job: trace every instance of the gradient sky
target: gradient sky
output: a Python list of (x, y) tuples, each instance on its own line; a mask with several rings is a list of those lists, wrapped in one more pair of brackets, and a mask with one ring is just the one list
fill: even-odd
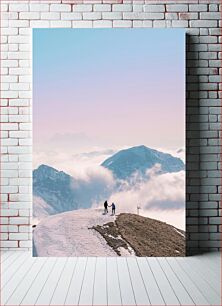
[[(185, 139), (185, 35), (184, 29), (33, 29), (33, 48), (34, 120), (34, 144), (37, 143), (40, 150), (40, 143), (44, 143), (60, 134), (72, 139), (72, 134), (88, 139), (94, 145), (102, 144), (107, 147), (135, 145), (144, 144), (151, 147), (159, 147), (168, 149), (184, 147)], [(58, 141), (63, 137), (58, 137)]]

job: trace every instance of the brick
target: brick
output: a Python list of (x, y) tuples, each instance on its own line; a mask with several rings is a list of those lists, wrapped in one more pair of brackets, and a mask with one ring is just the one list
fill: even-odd
[(2, 2), (1, 7), (1, 12), (5, 12), (8, 11), (8, 4), (3, 4)]
[(73, 11), (82, 12), (91, 12), (93, 7), (92, 8), (92, 4), (75, 4), (77, 5), (73, 5)]
[(27, 233), (31, 232), (31, 226), (27, 225), (29, 226), (25, 225), (27, 226), (23, 225), (21, 226), (19, 226), (19, 232), (23, 232)]
[(9, 162), (18, 162), (18, 156), (16, 155), (12, 155), (8, 154)]
[(188, 5), (183, 4), (179, 5), (181, 4), (174, 4), (170, 5), (166, 5), (166, 8), (167, 12), (187, 12), (188, 10)]
[(18, 242), (16, 241), (1, 241), (0, 244), (1, 248), (13, 248), (11, 247), (17, 248), (18, 246)]
[[(25, 209), (23, 210), (19, 210), (19, 216), (22, 217), (29, 217), (30, 215), (30, 210)], [(30, 190), (29, 192), (31, 192)]]
[(207, 10), (207, 4), (189, 4), (189, 11), (200, 12), (208, 11)]
[(18, 35), (18, 28), (2, 28), (1, 31), (1, 35)]
[(92, 28), (93, 24), (92, 21), (88, 20), (81, 20), (77, 21), (72, 21), (72, 26), (75, 28)]
[(112, 21), (110, 20), (97, 20), (93, 21), (93, 27), (96, 28), (111, 28), (112, 26)]
[(71, 5), (65, 4), (51, 4), (50, 7), (50, 11), (61, 12), (67, 12), (71, 11)]
[(218, 4), (209, 4), (209, 11), (211, 11), (215, 12), (219, 10), (219, 8)]
[(222, 236), (221, 233), (210, 233), (210, 238), (209, 236), (210, 240), (216, 240), (221, 241)]
[(30, 84), (26, 83), (14, 83), (10, 84), (10, 89), (13, 90), (29, 90), (30, 86)]
[(5, 123), (1, 125), (1, 130), (5, 131), (6, 130), (18, 130), (18, 124), (16, 123)]
[(19, 145), (18, 144), (18, 140), (17, 139), (13, 139), (7, 138), (9, 139), (2, 139), (1, 144), (3, 146)]
[(149, 5), (144, 5), (144, 12), (165, 12), (165, 8), (164, 5), (160, 4), (162, 5), (155, 5), (147, 4)]
[(141, 19), (139, 20), (146, 19), (153, 19), (151, 20), (160, 19), (164, 19), (164, 14), (162, 13), (142, 13), (132, 12), (128, 12), (124, 13), (123, 11), (123, 19)]
[(116, 19), (122, 19), (122, 13), (120, 12), (105, 12), (103, 13), (102, 14), (102, 19), (113, 19), (111, 20)]
[(179, 13), (179, 19), (186, 20), (194, 19), (198, 19), (198, 13)]
[(9, 219), (9, 223), (12, 224), (22, 225), (25, 224), (29, 224), (29, 218), (25, 217), (12, 217), (10, 218)]
[(11, 75), (30, 75), (31, 71), (31, 69), (29, 68), (10, 68), (9, 72), (10, 72)]
[(2, 67), (18, 67), (18, 61), (16, 60), (2, 60), (1, 63)]
[(14, 225), (0, 225), (0, 232), (18, 232), (18, 226)]
[(188, 21), (186, 20), (172, 20), (172, 26), (177, 28), (178, 27), (184, 28), (188, 27)]
[(9, 240), (28, 240), (28, 233), (9, 233)]
[(28, 99), (12, 99), (14, 100), (9, 100), (9, 105), (12, 106), (29, 106), (30, 102)]
[(216, 67), (220, 68), (221, 66), (221, 60), (210, 60), (209, 62), (209, 66), (212, 67)]
[(28, 11), (29, 9), (29, 5), (24, 3), (25, 4), (21, 3), (17, 3), (19, 4), (9, 4), (9, 11), (13, 11), (12, 12), (14, 11), (19, 12), (24, 11)]
[[(18, 210), (8, 209), (1, 209), (1, 216), (4, 217), (18, 216)], [(8, 186), (8, 188), (14, 188), (11, 190), (15, 189), (14, 190), (18, 188), (17, 186)], [(10, 191), (9, 191), (10, 193), (12, 192)], [(4, 187), (6, 188), (5, 185)]]
[(30, 122), (30, 118), (31, 120), (30, 116), (26, 115), (9, 115), (9, 122)]
[(174, 20), (178, 19), (178, 14), (176, 13), (165, 13), (165, 19)]
[(9, 44), (8, 47), (9, 51), (18, 51), (18, 44)]
[(19, 13), (19, 19), (29, 19), (27, 20), (32, 19), (39, 19), (40, 17), (40, 13), (38, 12), (22, 12), (24, 13)]
[(60, 18), (60, 13), (56, 12), (49, 12), (45, 13), (41, 13), (41, 19), (46, 20), (44, 19), (51, 20), (59, 20)]
[(221, 225), (221, 217), (210, 217), (209, 220), (210, 224), (215, 225), (213, 224), (220, 225)]
[(114, 20), (113, 23), (113, 27), (132, 27), (132, 21), (126, 20)]
[(83, 13), (83, 19), (88, 20), (92, 20), (101, 19), (102, 17), (102, 13), (100, 12), (85, 12), (87, 13)]
[(217, 43), (217, 37), (215, 36), (201, 36), (199, 39), (199, 41), (200, 43), (204, 43), (208, 44)]
[(30, 3), (29, 8), (30, 6), (30, 11), (41, 12), (45, 11), (49, 11), (49, 4), (45, 4), (41, 3), (43, 4), (35, 3)]
[(209, 28), (213, 27), (217, 27), (217, 21), (215, 20), (191, 20), (190, 22), (189, 20), (190, 26), (191, 27), (204, 27), (208, 28), (209, 26)]
[(18, 177), (18, 171), (16, 170), (2, 170), (1, 173), (1, 177), (4, 177), (2, 178), (7, 177), (5, 178), (10, 177), (8, 178), (14, 177)]
[(55, 21), (50, 21), (50, 25), (51, 27), (66, 28), (70, 28), (72, 24), (71, 21), (63, 21), (57, 20)]
[(70, 13), (61, 13), (61, 20), (81, 20), (82, 18), (82, 14), (80, 13), (72, 12)]
[(132, 11), (132, 5), (130, 4), (113, 4), (112, 7), (112, 11), (123, 12), (127, 12)]
[(6, 217), (0, 217), (0, 223), (1, 225), (5, 225), (9, 223), (9, 219)]
[(93, 7), (93, 11), (98, 12), (106, 12), (111, 11), (111, 4), (94, 4)]
[(8, 147), (8, 152), (12, 154), (21, 154), (30, 153), (31, 155), (31, 148), (28, 146), (21, 146), (23, 147), (17, 146), (10, 146), (12, 147)]
[(19, 247), (22, 248), (31, 248), (32, 246), (32, 242), (30, 241), (19, 241)]
[(29, 21), (27, 20), (9, 20), (9, 27), (25, 27), (25, 28), (29, 27)]
[(134, 4), (133, 7), (133, 11), (138, 12), (142, 12), (143, 10), (143, 5), (141, 4)]
[(211, 19), (216, 20), (220, 20), (221, 18), (221, 13), (217, 12), (219, 13), (213, 12), (201, 12), (200, 15), (200, 19), (211, 20)]

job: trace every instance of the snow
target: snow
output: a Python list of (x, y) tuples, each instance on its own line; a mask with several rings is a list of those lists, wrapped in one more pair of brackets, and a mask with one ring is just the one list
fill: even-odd
[(185, 234), (184, 234), (176, 229), (175, 227), (174, 229), (175, 231), (183, 237), (185, 238)]
[[(110, 247), (108, 245), (103, 237), (96, 231), (88, 228), (90, 228), (95, 225), (102, 225), (109, 222), (113, 222), (116, 217), (109, 214), (103, 215), (103, 209), (100, 208), (94, 209), (82, 209), (63, 213), (51, 216), (46, 218), (39, 223), (34, 230), (33, 237), (36, 250), (38, 256), (118, 256), (114, 250)], [(127, 257), (127, 254), (123, 255)], [(126, 253), (130, 254), (126, 251)]]

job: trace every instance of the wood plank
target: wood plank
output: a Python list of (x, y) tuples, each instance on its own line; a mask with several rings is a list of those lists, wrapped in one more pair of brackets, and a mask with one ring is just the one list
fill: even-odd
[(212, 271), (211, 266), (212, 265), (207, 265), (203, 263), (204, 262), (198, 260), (194, 257), (190, 257), (192, 258), (186, 258), (186, 262), (198, 273), (200, 273), (201, 277), (213, 288), (215, 289), (218, 294), (220, 294), (221, 290), (221, 283), (220, 285), (221, 279), (221, 271), (219, 267), (218, 266), (218, 271), (217, 275)]
[[(18, 258), (18, 260), (16, 260), (16, 262), (7, 269), (7, 273), (2, 273), (1, 282), (1, 291), (4, 288), (11, 279), (12, 277), (18, 273), (19, 273), (19, 269), (21, 269), (28, 258), (30, 258), (29, 254), (25, 253), (23, 253), (21, 257)], [(4, 264), (3, 265), (4, 267)]]
[(106, 258), (102, 257), (100, 258), (98, 257), (96, 261), (95, 276), (94, 284), (93, 297), (93, 305), (106, 305), (108, 304), (107, 299), (107, 279), (106, 275), (107, 269), (107, 265)]
[(50, 305), (51, 300), (58, 282), (60, 278), (64, 268), (67, 258), (62, 258), (64, 257), (60, 258), (57, 258), (57, 261), (52, 270), (39, 296), (38, 297), (36, 302), (35, 305)]
[(10, 297), (16, 289), (18, 285), (22, 282), (25, 276), (28, 272), (28, 271), (32, 269), (35, 263), (35, 259), (34, 261), (33, 258), (29, 257), (24, 263), (23, 266), (20, 267), (10, 280), (11, 281), (7, 283), (1, 291), (1, 300), (2, 304), (5, 304)]
[(186, 274), (175, 259), (176, 258), (172, 258), (168, 257), (166, 259), (170, 265), (175, 274), (176, 274), (179, 276), (180, 280), (183, 284), (189, 294), (196, 305), (209, 305), (209, 303), (206, 299), (202, 294), (190, 276)]
[(0, 262), (3, 263), (6, 259), (7, 261), (7, 257), (8, 258), (13, 255), (14, 255), (14, 252), (10, 251), (0, 251)]
[(211, 253), (206, 254), (204, 255), (196, 256), (194, 257), (202, 263), (205, 263), (206, 266), (209, 266), (212, 271), (215, 275), (216, 277), (218, 274), (218, 269), (220, 269), (221, 263), (221, 258), (217, 253), (219, 252), (214, 252), (217, 254)]
[(166, 276), (166, 277), (174, 290), (175, 293), (181, 305), (195, 305), (194, 301), (192, 299), (181, 282), (176, 274), (175, 274), (165, 258), (159, 258), (157, 259), (162, 269), (162, 270)]
[(133, 258), (127, 258), (127, 263), (131, 280), (132, 285), (134, 292), (136, 303), (138, 305), (150, 305), (150, 302), (144, 282), (141, 274), (137, 264), (136, 258), (135, 257)]
[(1, 266), (1, 272), (2, 274), (6, 272), (9, 267), (15, 264), (16, 260), (20, 258), (19, 257), (23, 255), (21, 252), (14, 252), (13, 256), (8, 257)]
[(189, 265), (187, 261), (183, 258), (178, 258), (176, 259), (178, 263), (184, 271), (185, 273), (189, 274), (196, 285), (205, 297), (209, 304), (214, 305), (219, 305), (221, 301), (220, 296), (206, 281), (201, 277), (200, 273), (197, 273), (193, 267)]
[(35, 305), (36, 301), (42, 290), (44, 286), (47, 281), (50, 274), (56, 262), (56, 258), (46, 258), (44, 265), (40, 271), (35, 278), (26, 294), (24, 296), (21, 302), (21, 305)]
[[(7, 301), (6, 305), (20, 305), (21, 302), (24, 296), (29, 289), (36, 276), (37, 276), (39, 272), (43, 266), (45, 264), (46, 260), (45, 258), (39, 258), (37, 262), (36, 260), (34, 264), (32, 267), (27, 273), (19, 284), (13, 292), (9, 299)], [(10, 282), (8, 286), (12, 285), (10, 284)]]
[(120, 286), (119, 282), (117, 266), (117, 258), (115, 257), (107, 257), (107, 297), (108, 305), (122, 305), (121, 298)]
[(66, 263), (65, 267), (61, 276), (58, 283), (52, 298), (50, 305), (64, 305), (65, 301), (69, 288), (70, 284), (73, 274), (74, 270), (76, 265), (77, 259), (76, 257), (69, 257)]
[(80, 295), (79, 304), (77, 305), (92, 305), (93, 301), (93, 290), (94, 286), (95, 270), (97, 257), (89, 257), (87, 263), (83, 281), (81, 290)]
[(137, 258), (137, 262), (143, 279), (146, 287), (149, 298), (151, 305), (165, 305), (165, 303), (155, 278), (147, 262), (146, 258), (138, 257)]
[(120, 285), (121, 294), (122, 302), (123, 305), (136, 305), (136, 303), (132, 285), (131, 281), (127, 264), (126, 259), (127, 258), (119, 257), (121, 258), (117, 258), (117, 263), (118, 273)]
[(162, 295), (167, 305), (179, 305), (179, 301), (172, 287), (161, 268), (156, 258), (152, 257), (148, 257), (150, 258), (146, 258), (149, 265), (157, 282)]
[(87, 262), (87, 258), (86, 257), (80, 258), (81, 257), (77, 258), (75, 269), (74, 269), (70, 284), (65, 301), (64, 305), (78, 305), (81, 289), (85, 271)]

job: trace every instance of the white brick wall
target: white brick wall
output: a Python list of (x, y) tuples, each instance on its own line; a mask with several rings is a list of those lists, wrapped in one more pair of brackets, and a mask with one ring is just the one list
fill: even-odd
[(1, 95), (1, 216), (0, 220), (1, 234), (1, 247), (6, 249), (31, 248), (30, 234), (31, 194), (32, 146), (31, 131), (32, 127), (30, 114), (31, 102), (31, 49), (31, 29), (37, 27), (96, 27), (186, 27), (188, 35), (187, 40), (187, 210), (187, 250), (189, 254), (204, 250), (215, 250), (220, 248), (221, 242), (221, 179), (220, 148), (219, 133), (221, 122), (221, 77), (222, 73), (221, 64), (221, 34), (219, 21), (221, 17), (221, 9), (220, 0), (133, 0), (53, 0), (47, 1), (27, 0), (13, 1), (1, 1)]

